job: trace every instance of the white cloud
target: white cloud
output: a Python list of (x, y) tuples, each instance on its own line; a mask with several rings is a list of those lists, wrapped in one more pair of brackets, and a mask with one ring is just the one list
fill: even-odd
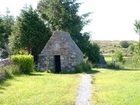
[(31, 5), (35, 8), (36, 7), (39, 0), (0, 0), (0, 14), (5, 14), (6, 8), (8, 8), (10, 10), (11, 14), (15, 16), (19, 15), (21, 9), (27, 4), (27, 5)]
[[(127, 39), (132, 40), (136, 40), (138, 39), (138, 35), (134, 32), (134, 28), (133, 24), (136, 19), (140, 19), (140, 8), (139, 3), (140, 5), (140, 0), (79, 0), (80, 2), (84, 2), (84, 4), (82, 4), (79, 12), (81, 13), (92, 12), (94, 13), (89, 17), (92, 21), (91, 23), (84, 28), (84, 31), (88, 31), (92, 32), (92, 39), (100, 39), (105, 40), (103, 39), (117, 40), (121, 39), (123, 40)], [(4, 14), (6, 10), (6, 7), (10, 9), (12, 15), (16, 16), (17, 15), (20, 13), (20, 9), (26, 4), (32, 4), (34, 8), (37, 6), (37, 2), (40, 0), (0, 0), (0, 14)]]
[(139, 15), (140, 8), (139, 3), (140, 5), (140, 1), (138, 0), (91, 0), (86, 0), (85, 3), (86, 4), (83, 4), (80, 11), (84, 10), (89, 11), (93, 11), (93, 13), (91, 17), (93, 21), (88, 25), (90, 26), (85, 27), (84, 31), (91, 31), (92, 33), (92, 39), (100, 39), (105, 40), (103, 39), (117, 40), (121, 40), (119, 39), (126, 40), (136, 40), (138, 39), (138, 35), (134, 32), (134, 28), (133, 24), (136, 19), (140, 19), (140, 13)]

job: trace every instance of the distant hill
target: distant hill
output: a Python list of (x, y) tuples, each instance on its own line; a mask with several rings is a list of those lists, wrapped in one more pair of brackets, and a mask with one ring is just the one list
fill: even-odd
[[(91, 42), (97, 43), (100, 47), (100, 50), (103, 55), (109, 56), (113, 54), (113, 53), (116, 49), (120, 49), (123, 53), (125, 55), (127, 55), (128, 49), (129, 48), (123, 48), (120, 46), (120, 42), (122, 41), (119, 40), (92, 40)], [(130, 40), (124, 40), (127, 41), (131, 44), (136, 44), (136, 41)]]

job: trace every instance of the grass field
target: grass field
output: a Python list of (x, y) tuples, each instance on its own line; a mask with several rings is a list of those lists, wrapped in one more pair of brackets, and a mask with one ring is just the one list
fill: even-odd
[(2, 84), (0, 86), (0, 105), (73, 105), (75, 101), (76, 96), (76, 92), (79, 85), (79, 77), (81, 77), (77, 74), (70, 75), (66, 74), (56, 74), (40, 73), (36, 73), (34, 74), (29, 76), (25, 75), (22, 75), (6, 81)]
[(119, 71), (104, 69), (96, 69), (100, 72), (98, 73), (93, 75), (93, 90), (94, 92), (91, 100), (92, 104), (90, 105), (140, 105), (140, 70), (117, 70)]
[[(124, 57), (125, 63), (124, 64), (116, 62), (116, 64), (117, 64), (121, 67), (125, 68), (126, 69), (140, 69), (140, 64), (135, 64), (132, 59), (134, 58), (131, 57)], [(112, 57), (110, 56), (105, 56), (105, 62), (106, 60), (107, 64), (111, 64), (112, 62)]]

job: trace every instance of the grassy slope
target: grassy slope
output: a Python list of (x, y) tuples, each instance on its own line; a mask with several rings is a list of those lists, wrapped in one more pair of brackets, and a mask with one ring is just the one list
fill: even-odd
[(63, 75), (56, 74), (38, 73), (34, 74), (36, 75), (29, 76), (25, 76), (15, 77), (14, 79), (8, 80), (2, 85), (0, 85), (0, 105), (73, 105), (75, 100), (76, 94), (76, 90), (78, 86), (79, 82), (79, 76), (78, 74), (73, 75), (61, 74)]
[(100, 72), (94, 75), (93, 74), (93, 79), (94, 83), (93, 86), (94, 93), (92, 97), (92, 105), (94, 104), (95, 105), (140, 105), (140, 71), (135, 71), (131, 70), (127, 71), (119, 70), (121, 71), (116, 71), (104, 69), (98, 69)]

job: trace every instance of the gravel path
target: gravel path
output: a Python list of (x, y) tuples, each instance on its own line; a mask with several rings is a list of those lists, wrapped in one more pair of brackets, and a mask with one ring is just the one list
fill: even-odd
[(91, 86), (92, 88), (91, 84), (92, 86), (91, 81), (92, 83), (91, 75), (89, 74), (83, 74), (81, 77), (81, 81), (80, 86), (78, 91), (75, 105), (91, 105), (89, 104), (89, 100), (91, 93)]

